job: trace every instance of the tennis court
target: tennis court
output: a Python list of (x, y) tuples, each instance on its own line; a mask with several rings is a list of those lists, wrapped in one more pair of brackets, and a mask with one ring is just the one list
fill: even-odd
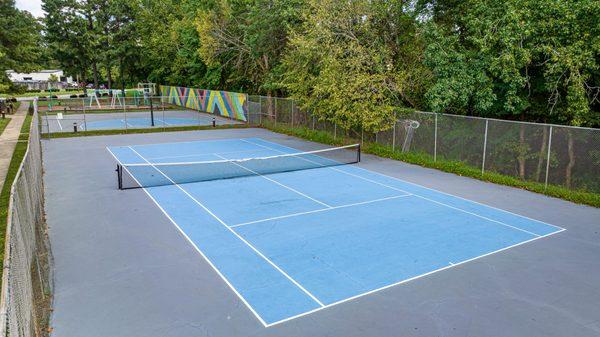
[(409, 281), (560, 232), (562, 228), (364, 169), (359, 166), (360, 150), (358, 146), (304, 152), (259, 138), (228, 139), (107, 147), (119, 165), (120, 184), (122, 188), (143, 187), (148, 196), (264, 326), (271, 326), (322, 310)]
[(54, 133), (57, 132), (73, 132), (76, 125), (78, 131), (82, 131), (139, 128), (162, 128), (184, 126), (205, 126), (212, 125), (214, 119), (215, 125), (236, 124), (241, 124), (241, 122), (215, 115), (191, 110), (158, 110), (154, 112), (152, 117), (149, 110), (147, 111), (136, 111), (118, 112), (118, 111), (102, 113), (95, 112), (86, 114), (80, 113), (68, 113), (62, 114), (56, 113), (49, 115), (43, 116), (42, 129), (46, 132)]

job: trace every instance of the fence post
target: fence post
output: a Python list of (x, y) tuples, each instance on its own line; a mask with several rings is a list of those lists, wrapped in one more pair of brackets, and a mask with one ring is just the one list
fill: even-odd
[(436, 162), (437, 158), (437, 140), (438, 122), (438, 115), (439, 114), (435, 113), (434, 126), (434, 162)]
[(488, 128), (488, 124), (489, 120), (487, 118), (485, 124), (484, 141), (483, 148), (482, 165), (481, 172), (482, 176), (484, 174), (485, 166), (486, 154), (487, 142)]
[(127, 110), (125, 106), (125, 104), (123, 107), (124, 114), (125, 130), (127, 134), (128, 129), (127, 114)]
[(263, 115), (262, 106), (262, 97), (263, 96), (259, 95), (259, 125), (263, 126), (262, 125), (262, 113)]
[(397, 120), (395, 120), (393, 126), (392, 144), (392, 150), (395, 151), (396, 139), (396, 128)]
[(290, 120), (290, 124), (292, 127), (293, 129), (294, 125), (294, 100), (292, 100), (292, 119)]
[(549, 135), (548, 145), (547, 158), (546, 170), (545, 179), (545, 190), (547, 189), (548, 183), (549, 172), (550, 162), (551, 148), (552, 142), (553, 126), (550, 126)]
[(85, 131), (88, 131), (87, 127), (86, 114), (85, 104), (85, 100), (83, 97), (82, 102), (83, 103), (82, 106), (84, 122), (84, 127)]
[(315, 128), (315, 118), (314, 114), (311, 113), (312, 119), (312, 129), (314, 132)]
[(334, 121), (334, 140), (336, 140), (337, 136), (337, 125)]

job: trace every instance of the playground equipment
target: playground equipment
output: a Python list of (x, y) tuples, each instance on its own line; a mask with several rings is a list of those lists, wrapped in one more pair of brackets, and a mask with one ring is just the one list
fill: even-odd
[(125, 98), (121, 90), (111, 90), (110, 93), (112, 98), (111, 99), (111, 108), (114, 108), (118, 106), (123, 107), (125, 106)]
[(98, 108), (101, 108), (101, 106), (100, 102), (98, 98), (98, 92), (97, 90), (90, 94), (89, 97), (89, 102), (88, 107), (92, 107), (93, 104), (95, 100), (96, 105), (97, 103)]

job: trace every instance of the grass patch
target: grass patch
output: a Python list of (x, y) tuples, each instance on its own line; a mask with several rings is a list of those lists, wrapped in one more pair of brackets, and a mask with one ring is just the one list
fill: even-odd
[(0, 264), (3, 265), (5, 248), (4, 246), (6, 237), (6, 231), (8, 211), (9, 201), (11, 188), (14, 181), (20, 165), (27, 150), (29, 134), (31, 124), (32, 116), (27, 115), (23, 125), (21, 128), (21, 134), (19, 137), (20, 142), (17, 141), (9, 166), (0, 195)]
[(0, 134), (2, 134), (4, 130), (10, 121), (12, 119), (7, 118), (3, 118), (5, 119), (0, 118)]
[[(492, 172), (481, 173), (481, 169), (470, 166), (462, 162), (456, 161), (440, 160), (434, 161), (431, 155), (420, 153), (405, 153), (394, 151), (392, 147), (370, 142), (364, 142), (361, 148), (362, 152), (376, 155), (380, 157), (393, 159), (434, 169), (497, 184), (519, 188), (557, 198), (581, 204), (584, 204), (596, 207), (600, 207), (600, 194), (576, 190), (571, 190), (561, 186), (553, 185), (546, 186), (542, 183), (526, 181), (513, 177)], [(291, 127), (279, 124), (277, 125), (265, 125), (262, 126), (272, 131), (289, 135), (320, 143), (337, 146), (345, 145), (358, 142), (358, 140), (339, 137), (335, 138), (330, 133), (323, 131), (318, 131), (303, 127)]]
[[(71, 132), (51, 133), (49, 138), (66, 138), (90, 136), (116, 135), (127, 134), (159, 133), (177, 131), (191, 131), (206, 130), (229, 129), (241, 129), (250, 127), (246, 124), (227, 124), (225, 125), (220, 125), (213, 127), (209, 125), (197, 126), (183, 126), (177, 127), (155, 128), (124, 129), (114, 130), (95, 130), (75, 132)], [(48, 138), (46, 134), (42, 137)]]

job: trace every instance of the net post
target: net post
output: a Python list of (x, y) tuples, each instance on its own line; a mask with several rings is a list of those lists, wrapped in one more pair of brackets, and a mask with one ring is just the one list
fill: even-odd
[(123, 189), (122, 170), (122, 166), (119, 164), (118, 163), (116, 168), (118, 184), (118, 189), (121, 190)]
[(483, 147), (482, 164), (481, 173), (483, 176), (485, 168), (486, 152), (487, 145), (488, 127), (489, 121), (487, 118), (485, 122), (484, 141)]
[(547, 160), (546, 166), (545, 181), (544, 189), (546, 190), (548, 185), (549, 170), (550, 164), (551, 147), (552, 143), (553, 126), (550, 126), (548, 143)]
[[(153, 98), (152, 95), (148, 94), (149, 103), (150, 103), (151, 127), (153, 127), (155, 126), (154, 115), (153, 103), (152, 98)], [(163, 122), (164, 124), (164, 121)]]
[(358, 144), (357, 158), (357, 162), (360, 162), (361, 160), (361, 144)]

